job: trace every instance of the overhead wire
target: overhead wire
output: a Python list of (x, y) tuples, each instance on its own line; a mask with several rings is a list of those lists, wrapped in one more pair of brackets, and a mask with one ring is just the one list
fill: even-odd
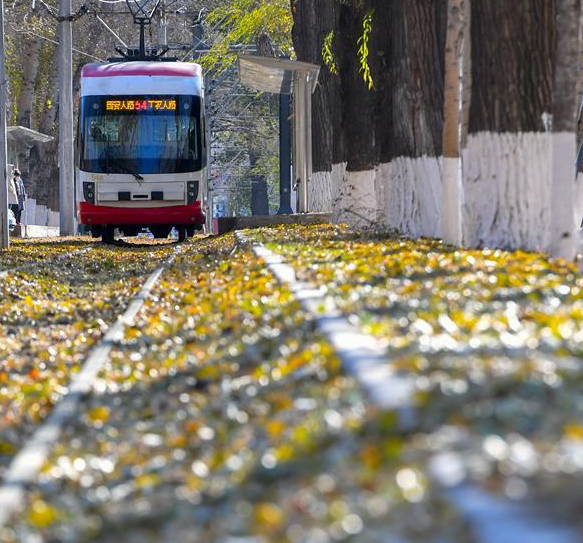
[(106, 22), (98, 15), (95, 15), (96, 17), (102, 24), (112, 35), (116, 37), (116, 38), (124, 47), (128, 48), (128, 46), (114, 30), (108, 26)]
[[(40, 4), (45, 8), (50, 16), (54, 19), (58, 21), (63, 20), (53, 6), (51, 6), (42, 0), (39, 0)], [(82, 4), (78, 10), (75, 14), (71, 15), (70, 20), (73, 21), (77, 20), (88, 12), (86, 4)], [(36, 0), (33, 3), (33, 9), (35, 9), (35, 4)]]
[(57, 10), (42, 0), (38, 0), (43, 7), (45, 7), (52, 16), (56, 16), (57, 14)]
[[(12, 27), (15, 32), (21, 33), (25, 33), (39, 38), (46, 41), (59, 45), (58, 41), (47, 37), (26, 29), (19, 29)], [(72, 48), (73, 51), (77, 53), (88, 57), (101, 62), (106, 62), (101, 58), (96, 56), (85, 52), (75, 48)]]

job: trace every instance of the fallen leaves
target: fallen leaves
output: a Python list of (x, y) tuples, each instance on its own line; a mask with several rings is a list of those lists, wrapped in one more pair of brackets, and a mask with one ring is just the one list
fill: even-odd
[[(169, 253), (170, 247), (162, 245), (158, 248), (135, 248), (107, 247), (77, 238), (66, 238), (56, 241), (28, 240), (19, 242), (0, 254), (0, 262), (17, 270), (0, 279), (0, 440), (12, 444), (0, 451), (0, 473), (30, 433), (48, 414), (54, 404), (66, 390), (72, 373), (78, 370), (89, 348), (100, 338), (108, 323), (113, 321), (139, 286), (144, 274), (155, 267), (163, 255)], [(77, 252), (80, 248), (90, 248), (81, 254)]]
[[(434, 240), (409, 240), (392, 236), (358, 236), (339, 226), (324, 226), (316, 228), (269, 229), (251, 233), (251, 237), (268, 244), (292, 263), (301, 279), (325, 289), (331, 302), (387, 348), (387, 362), (398, 370), (414, 375), (417, 390), (415, 394), (422, 430), (439, 436), (445, 424), (458, 427), (465, 444), (456, 454), (470, 457), (479, 470), (465, 466), (465, 476), (515, 497), (518, 486), (534, 496), (545, 495), (557, 472), (576, 471), (569, 459), (579, 433), (572, 417), (583, 413), (578, 399), (583, 373), (580, 362), (583, 342), (583, 280), (574, 265), (535, 253), (454, 249)], [(504, 444), (519, 438), (520, 447), (530, 448), (537, 459), (536, 469), (528, 474), (528, 480), (516, 479), (521, 470), (519, 458), (502, 466), (483, 459), (483, 434), (495, 433)], [(452, 444), (444, 444), (443, 450), (451, 450)], [(564, 489), (565, 498), (573, 490)]]
[[(39, 542), (58, 539), (108, 542), (211, 541), (289, 542), (351, 540), (369, 543), (383, 540), (475, 542), (458, 509), (444, 498), (440, 488), (467, 480), (512, 499), (531, 497), (566, 503), (578, 492), (578, 478), (583, 471), (581, 417), (583, 282), (573, 267), (532, 253), (451, 249), (436, 241), (354, 234), (339, 226), (269, 228), (252, 234), (291, 261), (299, 277), (328, 293), (324, 305), (337, 307), (387, 348), (387, 364), (414, 377), (417, 420), (407, 432), (398, 427), (398, 415), (371, 407), (355, 381), (344, 373), (337, 358), (286, 289), (281, 288), (245, 246), (236, 248), (233, 235), (189, 244), (157, 286), (142, 313), (115, 350), (76, 424), (70, 428), (42, 474), (38, 493), (32, 494), (27, 513), (1, 535), (9, 543), (36, 537)], [(82, 348), (71, 339), (68, 324), (55, 328), (55, 352), (43, 350), (42, 367), (7, 372), (11, 379), (22, 379), (11, 392), (13, 400), (25, 389), (37, 406), (49, 408), (39, 400), (67, 341), (70, 360)], [(78, 313), (83, 302), (64, 295), (63, 280), (55, 279), (56, 298), (37, 308), (32, 292), (24, 308), (40, 314), (39, 322)], [(86, 310), (113, 315), (114, 299), (102, 295), (103, 303)], [(145, 261), (137, 259), (123, 270), (125, 281), (138, 274)], [(38, 499), (57, 514), (30, 518)], [(82, 326), (75, 331), (89, 344), (97, 332)], [(22, 333), (2, 337), (18, 347)], [(8, 313), (15, 327), (23, 315)], [(114, 274), (118, 266), (95, 266)]]
[[(242, 249), (235, 252), (233, 235), (190, 246), (159, 283), (135, 325), (129, 329), (96, 384), (96, 395), (88, 400), (84, 415), (68, 432), (41, 479), (42, 499), (56, 508), (67, 508), (71, 516), (48, 527), (42, 538), (65, 530), (75, 539), (162, 541), (227, 541), (230, 536), (283, 541), (322, 540), (366, 533), (370, 535), (389, 526), (396, 535), (411, 530), (400, 519), (399, 506), (407, 502), (399, 493), (395, 477), (404, 448), (394, 444), (367, 466), (361, 462), (388, 440), (381, 432), (364, 430), (376, 416), (352, 379), (344, 375), (330, 347), (318, 335), (289, 292), (279, 287), (263, 265)], [(9, 529), (15, 537), (38, 532), (23, 520)], [(424, 528), (428, 534), (450, 530), (434, 521)], [(441, 511), (446, 507), (428, 490), (423, 496)], [(101, 460), (114, 467), (106, 473), (99, 468)], [(381, 519), (380, 510), (391, 511), (391, 519)], [(102, 530), (95, 532), (97, 515)]]

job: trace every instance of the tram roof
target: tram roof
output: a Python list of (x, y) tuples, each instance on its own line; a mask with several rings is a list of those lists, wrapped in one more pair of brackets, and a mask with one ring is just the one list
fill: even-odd
[(202, 77), (202, 69), (200, 65), (194, 63), (176, 62), (158, 62), (132, 61), (130, 62), (104, 63), (91, 63), (84, 66), (81, 74), (83, 78), (94, 77), (142, 76), (181, 77)]

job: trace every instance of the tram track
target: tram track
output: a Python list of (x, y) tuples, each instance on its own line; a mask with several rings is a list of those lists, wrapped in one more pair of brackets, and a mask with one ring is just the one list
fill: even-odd
[[(89, 251), (101, 247), (106, 247), (99, 241), (92, 240), (87, 242), (87, 246), (73, 250), (67, 250), (55, 255), (50, 255), (47, 257), (44, 255), (40, 258), (8, 268), (0, 269), (0, 279), (3, 279), (12, 274), (16, 273), (27, 272), (39, 267), (46, 266), (83, 255)], [(109, 245), (111, 247), (139, 248), (154, 247), (160, 247), (161, 243), (146, 242), (142, 241), (138, 243), (134, 242), (129, 242), (123, 239), (121, 239)], [(58, 241), (50, 245), (58, 246)], [(24, 246), (24, 243), (19, 244)]]
[(76, 408), (84, 396), (89, 392), (98, 373), (107, 360), (114, 345), (123, 335), (125, 327), (131, 325), (162, 274), (172, 263), (181, 249), (179, 245), (169, 257), (150, 274), (138, 292), (132, 296), (125, 310), (107, 330), (101, 339), (90, 351), (79, 372), (75, 374), (63, 395), (48, 417), (28, 440), (24, 446), (12, 460), (0, 483), (0, 529), (4, 526), (8, 519), (24, 505), (26, 487), (34, 481), (53, 447), (58, 440), (63, 428), (76, 413)]
[(118, 248), (99, 245), (72, 260), (62, 261), (47, 260), (48, 267), (26, 273), (16, 274), (11, 282), (0, 281), (0, 479), (10, 460), (35, 426), (49, 414), (54, 403), (59, 400), (71, 376), (78, 370), (87, 351), (124, 310), (129, 300), (140, 288), (143, 276), (149, 274), (160, 258), (164, 258), (172, 246)]
[[(90, 394), (77, 409), (81, 415), (72, 419), (27, 499), (27, 513), (6, 526), (3, 542), (12, 543), (38, 536), (40, 542), (51, 541), (65, 529), (72, 540), (157, 543), (161, 541), (227, 541), (231, 537), (257, 534), (258, 518), (296, 533), (301, 525), (305, 541), (320, 540), (327, 531), (338, 534), (340, 520), (352, 534), (364, 529), (362, 541), (379, 541), (393, 535), (398, 541), (454, 541), (458, 543), (501, 543), (501, 531), (488, 532), (488, 522), (498, 524), (521, 541), (574, 543), (578, 534), (545, 515), (532, 516), (534, 508), (499, 499), (476, 484), (451, 487), (447, 479), (464, 467), (424, 445), (424, 432), (419, 430), (416, 409), (404, 391), (414, 389), (404, 373), (386, 371), (379, 347), (359, 366), (358, 347), (342, 341), (341, 330), (355, 334), (309, 284), (281, 284), (249, 244), (227, 235), (226, 241), (211, 240), (181, 255), (113, 352)], [(350, 361), (341, 369), (329, 344), (313, 325), (319, 319), (328, 324)], [(432, 472), (436, 477), (423, 484), (423, 501), (418, 493), (409, 500), (397, 482)], [(282, 276), (294, 279), (302, 274), (275, 257)], [(402, 378), (403, 394), (386, 401), (387, 386), (395, 385)], [(311, 299), (314, 314), (299, 306), (298, 298)], [(34, 513), (48, 511), (48, 527)], [(208, 519), (224, 518), (225, 522), (209, 524)], [(336, 520), (322, 516), (330, 508)], [(468, 523), (475, 537), (463, 531)], [(400, 412), (399, 425), (395, 424), (394, 412)]]
[[(412, 375), (392, 369), (387, 351), (374, 336), (362, 332), (361, 328), (351, 323), (346, 316), (326, 295), (326, 291), (308, 282), (297, 279), (297, 271), (283, 257), (240, 232), (235, 232), (239, 243), (250, 245), (256, 257), (262, 259), (279, 283), (291, 291), (306, 313), (313, 318), (318, 330), (330, 343), (342, 361), (345, 371), (356, 379), (372, 403), (382, 410), (391, 411), (397, 414), (397, 425), (400, 432), (414, 432), (419, 426), (419, 414), (415, 408), (414, 396), (416, 389)], [(541, 503), (519, 504), (505, 497), (497, 496), (473, 483), (463, 481), (466, 467), (458, 454), (441, 453), (428, 458), (433, 483), (438, 486), (445, 497), (461, 514), (472, 528), (477, 543), (499, 543), (519, 540), (523, 543), (577, 543), (581, 538), (574, 526), (541, 513)], [(463, 441), (469, 437), (469, 430), (458, 430), (456, 440)]]
[[(67, 507), (67, 530), (81, 538), (95, 514), (101, 519), (103, 531), (94, 535), (100, 542), (127, 541), (184, 541), (229, 529), (229, 522), (212, 527), (194, 520), (198, 514), (197, 497), (204, 491), (214, 497), (219, 490), (226, 500), (235, 500), (263, 472), (262, 457), (270, 457), (279, 440), (276, 434), (266, 435), (263, 427), (266, 411), (275, 418), (287, 402), (299, 397), (298, 408), (290, 406), (294, 431), (302, 434), (304, 425), (310, 429), (327, 409), (339, 409), (350, 417), (352, 381), (335, 377), (338, 365), (327, 357), (330, 351), (286, 292), (281, 292), (269, 272), (246, 251), (235, 251), (236, 241), (232, 235), (227, 241), (213, 239), (182, 254), (151, 299), (114, 353), (95, 386), (96, 393), (88, 396), (79, 411), (84, 413), (67, 430), (29, 497), (27, 512), (8, 525), (4, 535), (7, 542), (22, 540), (36, 527), (28, 520), (39, 500), (55, 510)], [(84, 464), (83, 477), (91, 486), (79, 488), (67, 466), (76, 461)], [(301, 460), (304, 446), (286, 436), (286, 449)], [(234, 459), (226, 475), (221, 462), (214, 467), (210, 458), (216, 456)], [(324, 426), (313, 438), (326, 447), (329, 433)], [(275, 373), (269, 384), (256, 374), (269, 368)], [(49, 532), (61, 530), (60, 519), (41, 536), (50, 540)], [(264, 313), (251, 310), (259, 298), (266, 305)], [(191, 487), (206, 468), (214, 473)], [(148, 510), (148, 523), (135, 520)], [(327, 393), (338, 393), (338, 400), (328, 400)], [(91, 419), (91, 413), (103, 414), (104, 419)], [(106, 463), (106, 472), (100, 471), (101, 461)], [(284, 423), (273, 420), (276, 427)]]
[(84, 254), (95, 247), (95, 245), (90, 246), (79, 249), (58, 254), (51, 258), (52, 257), (32, 261), (25, 264), (20, 264), (11, 268), (0, 270), (0, 279), (3, 279), (14, 273), (25, 272), (35, 268), (63, 261), (69, 258), (73, 258)]

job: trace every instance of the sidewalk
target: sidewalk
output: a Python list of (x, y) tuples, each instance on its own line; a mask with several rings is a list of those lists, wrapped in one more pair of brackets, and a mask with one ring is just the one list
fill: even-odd
[(25, 225), (16, 225), (14, 229), (10, 234), (12, 237), (21, 238), (27, 237), (30, 238), (53, 237), (59, 236), (59, 227), (31, 225), (23, 226)]

